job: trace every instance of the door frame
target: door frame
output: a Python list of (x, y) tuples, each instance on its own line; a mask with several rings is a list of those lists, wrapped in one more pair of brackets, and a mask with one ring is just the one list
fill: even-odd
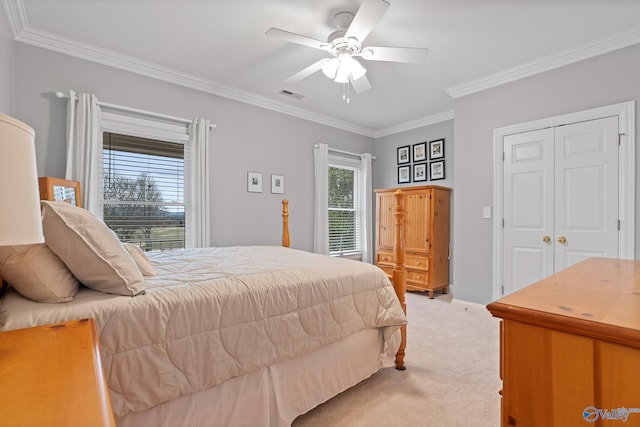
[(635, 145), (636, 141), (635, 128), (635, 101), (621, 103), (533, 121), (503, 127), (494, 129), (493, 157), (494, 161), (494, 180), (493, 203), (494, 208), (493, 225), (493, 300), (502, 297), (503, 276), (503, 238), (504, 230), (502, 226), (504, 215), (503, 172), (504, 174), (503, 151), (504, 138), (509, 135), (607, 117), (617, 116), (619, 121), (620, 146), (619, 155), (619, 209), (621, 225), (619, 232), (619, 259), (635, 259), (635, 172), (636, 164)]

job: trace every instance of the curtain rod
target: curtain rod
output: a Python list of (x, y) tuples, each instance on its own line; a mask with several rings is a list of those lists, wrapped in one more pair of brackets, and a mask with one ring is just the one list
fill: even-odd
[[(355, 153), (347, 151), (336, 149), (328, 147), (328, 151), (330, 151), (342, 154), (349, 155), (362, 158), (363, 156), (363, 154)], [(320, 147), (319, 146), (317, 143), (313, 146), (316, 148)], [(372, 156), (372, 160), (376, 160), (376, 156)]]
[[(190, 124), (193, 120), (157, 113), (144, 110), (127, 107), (122, 106), (98, 101), (98, 105), (109, 108), (135, 113), (142, 114), (148, 116), (169, 120), (181, 123)], [(65, 98), (69, 100), (70, 96), (59, 91), (54, 94), (58, 98)], [(212, 129), (218, 127), (213, 123), (209, 125), (209, 129)], [(74, 101), (77, 101), (77, 97), (75, 97)]]

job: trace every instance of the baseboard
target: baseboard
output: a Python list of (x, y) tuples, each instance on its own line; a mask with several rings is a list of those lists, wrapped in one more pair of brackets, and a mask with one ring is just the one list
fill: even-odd
[(463, 300), (459, 299), (453, 298), (451, 302), (453, 306), (454, 305), (466, 311), (470, 311), (480, 313), (487, 314), (489, 313), (486, 308), (486, 306), (478, 303)]

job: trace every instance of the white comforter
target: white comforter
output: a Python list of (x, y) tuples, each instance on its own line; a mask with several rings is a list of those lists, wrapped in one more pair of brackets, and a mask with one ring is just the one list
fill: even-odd
[(151, 260), (159, 276), (145, 278), (146, 294), (132, 298), (106, 294), (82, 288), (72, 303), (46, 304), (32, 302), (11, 291), (2, 299), (0, 323), (3, 331), (80, 318), (95, 317), (100, 334), (101, 351), (115, 415), (119, 417), (131, 411), (140, 411), (187, 394), (209, 388), (228, 379), (308, 352), (346, 337), (362, 329), (380, 327), (386, 339), (406, 321), (389, 280), (381, 270), (369, 264), (317, 255), (287, 248), (254, 246), (198, 249), (152, 254)]

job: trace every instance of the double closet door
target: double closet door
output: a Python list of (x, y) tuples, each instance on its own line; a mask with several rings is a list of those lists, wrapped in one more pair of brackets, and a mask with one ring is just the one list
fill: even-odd
[(506, 136), (504, 140), (503, 191), (504, 196), (503, 271), (503, 294), (508, 294), (591, 256), (615, 258), (619, 256), (619, 198), (618, 117), (604, 118)]

